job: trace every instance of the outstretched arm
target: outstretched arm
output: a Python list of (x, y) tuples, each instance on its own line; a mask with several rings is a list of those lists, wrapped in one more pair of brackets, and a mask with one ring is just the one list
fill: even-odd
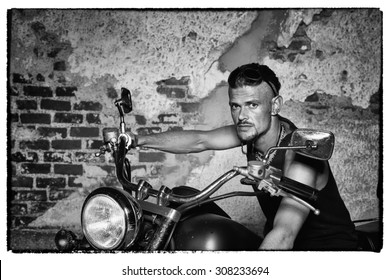
[(198, 130), (193, 130), (173, 131), (147, 135), (143, 136), (138, 136), (138, 146), (143, 147), (151, 148), (159, 150), (178, 154), (183, 153), (194, 153), (209, 150), (220, 150), (229, 149), (240, 145), (240, 140), (238, 139), (234, 125), (231, 125), (208, 131)]

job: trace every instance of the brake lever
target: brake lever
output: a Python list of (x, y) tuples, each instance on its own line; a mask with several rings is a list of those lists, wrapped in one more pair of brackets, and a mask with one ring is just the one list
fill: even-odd
[(294, 200), (313, 211), (314, 214), (318, 216), (320, 214), (320, 210), (314, 207), (310, 204), (294, 195), (292, 195), (282, 190), (280, 190), (280, 195), (285, 196), (283, 197), (288, 197)]
[(110, 146), (111, 145), (108, 144), (104, 145), (99, 148), (99, 152), (97, 152), (95, 153), (95, 157), (99, 157), (103, 155), (107, 152), (111, 152), (112, 151)]
[(301, 204), (311, 210), (315, 215), (319, 215), (321, 210), (317, 209), (307, 202), (300, 198), (285, 191), (281, 189), (275, 184), (271, 181), (267, 180), (263, 180), (258, 183), (258, 189), (262, 190), (263, 189), (270, 193), (271, 196), (281, 196), (290, 198)]
[(257, 166), (252, 164), (251, 168), (239, 167), (234, 167), (234, 171), (235, 170), (249, 180), (244, 180), (244, 183), (249, 184), (253, 182), (257, 182), (257, 188), (260, 190), (264, 190), (268, 192), (272, 196), (279, 196), (288, 197), (294, 200), (303, 205), (309, 209), (314, 212), (315, 215), (319, 215), (320, 211), (304, 200), (279, 188), (276, 182), (280, 182), (280, 180), (275, 180), (275, 176), (271, 176), (272, 173), (280, 173), (279, 170), (275, 169), (269, 172), (265, 172), (261, 164)]

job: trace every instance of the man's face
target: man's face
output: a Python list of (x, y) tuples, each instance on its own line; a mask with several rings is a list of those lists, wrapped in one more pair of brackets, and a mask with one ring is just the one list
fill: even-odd
[(233, 89), (229, 89), (229, 102), (231, 110), (231, 114), (237, 130), (237, 134), (241, 141), (248, 141), (252, 140), (258, 136), (266, 133), (270, 127), (271, 123), (272, 102), (273, 92), (267, 83), (264, 82), (259, 85), (253, 87), (249, 86)]

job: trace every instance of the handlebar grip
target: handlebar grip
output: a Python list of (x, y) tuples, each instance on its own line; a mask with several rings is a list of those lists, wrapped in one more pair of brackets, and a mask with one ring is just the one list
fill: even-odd
[(309, 186), (296, 181), (286, 177), (282, 176), (278, 185), (279, 188), (286, 192), (296, 196), (304, 200), (312, 201), (316, 201), (318, 197), (319, 191)]

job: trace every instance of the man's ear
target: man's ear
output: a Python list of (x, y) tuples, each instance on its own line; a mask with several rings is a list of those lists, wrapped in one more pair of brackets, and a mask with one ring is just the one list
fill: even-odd
[(283, 98), (279, 95), (275, 97), (272, 100), (272, 114), (273, 116), (278, 115), (282, 108), (283, 104)]

